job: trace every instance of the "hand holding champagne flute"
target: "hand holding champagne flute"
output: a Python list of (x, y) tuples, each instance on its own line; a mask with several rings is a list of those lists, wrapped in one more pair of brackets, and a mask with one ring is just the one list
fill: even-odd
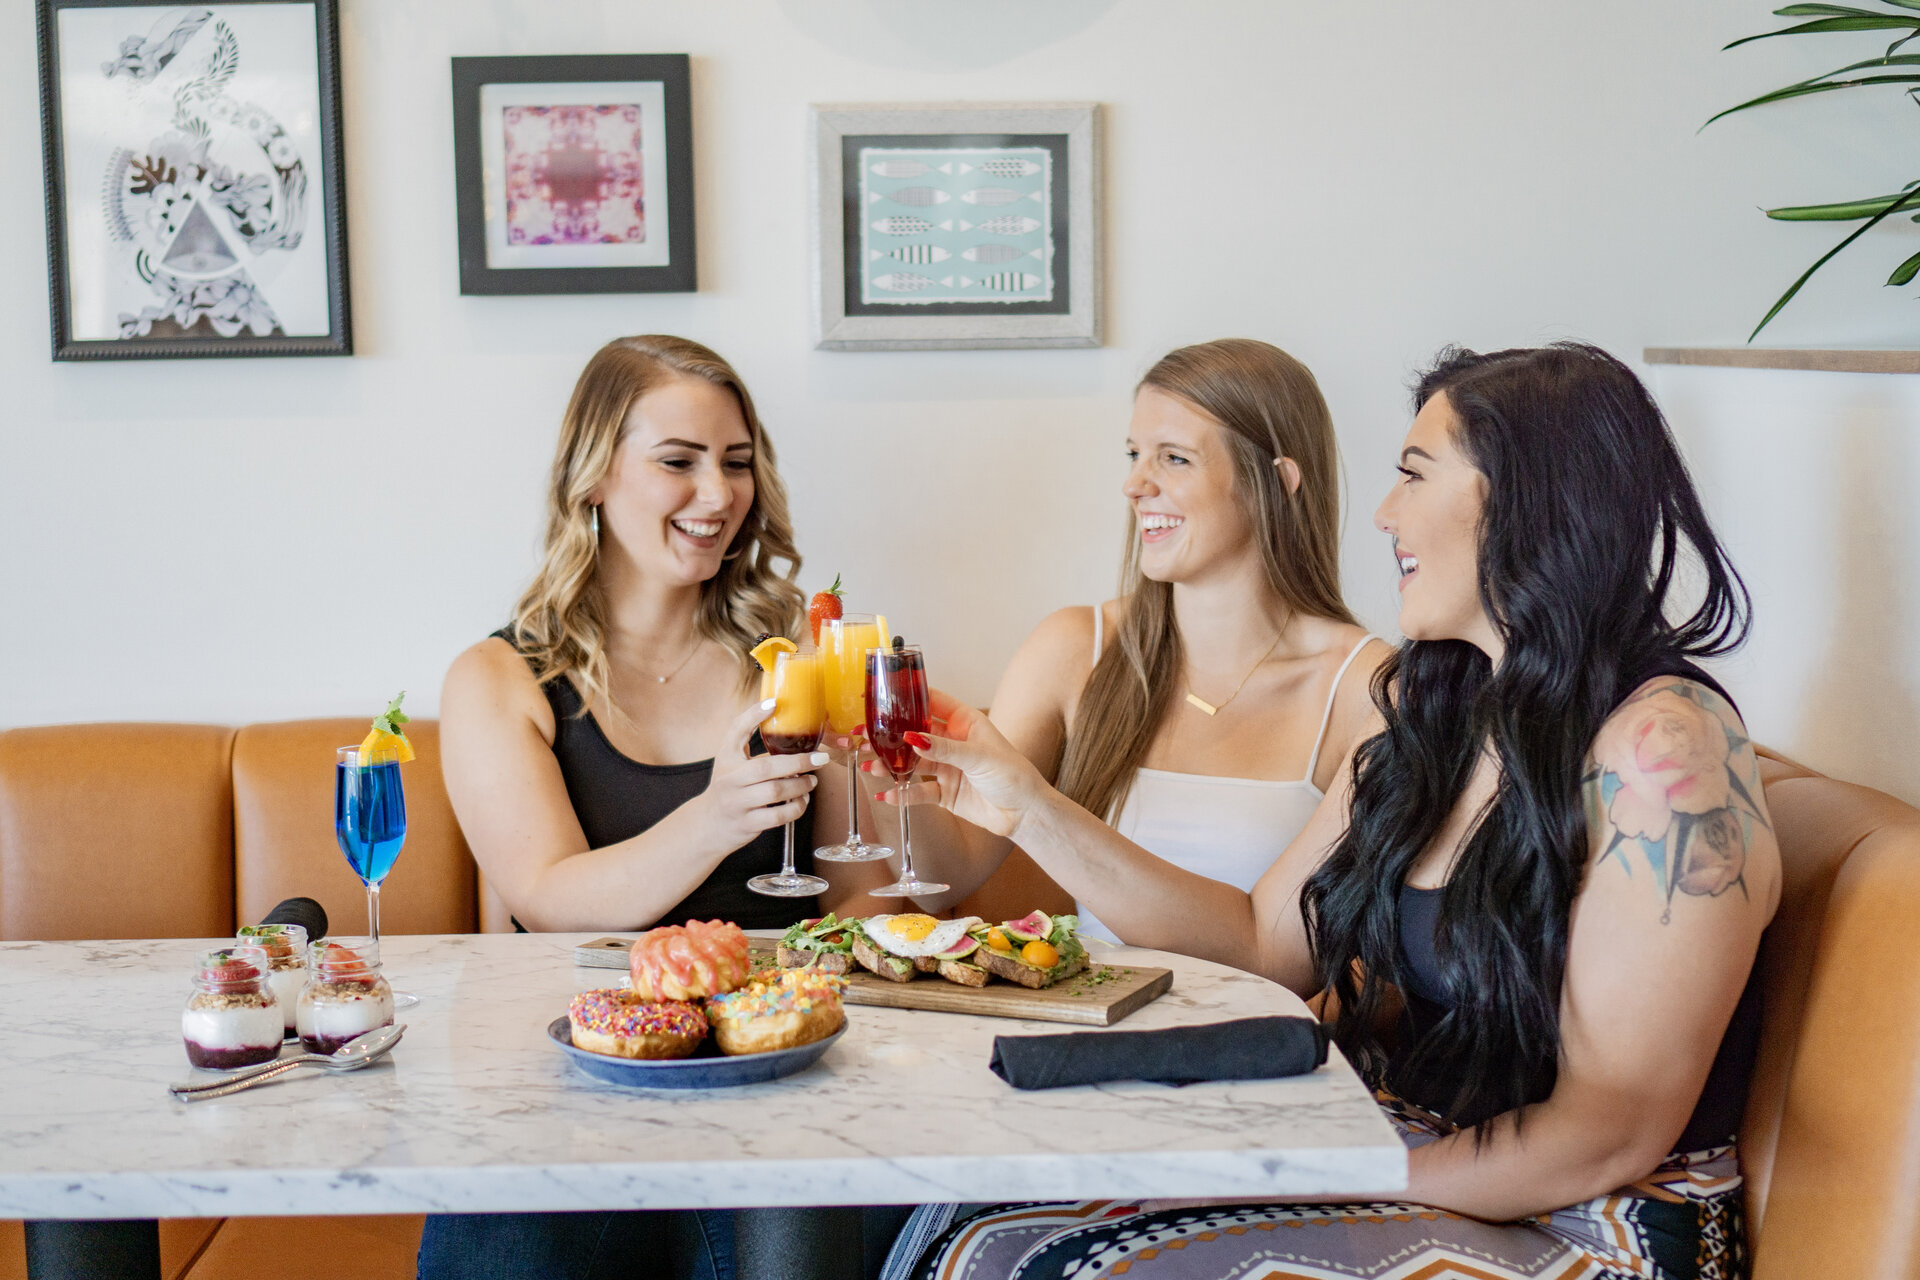
[[(820, 655), (811, 645), (799, 649), (787, 645), (772, 654), (774, 664), (763, 673), (762, 698), (774, 700), (773, 710), (762, 726), (761, 735), (769, 753), (779, 755), (809, 754), (817, 749), (828, 720)], [(750, 890), (770, 896), (793, 897), (812, 896), (829, 888), (827, 880), (796, 872), (794, 824), (785, 823), (782, 871), (754, 877), (747, 882)]]

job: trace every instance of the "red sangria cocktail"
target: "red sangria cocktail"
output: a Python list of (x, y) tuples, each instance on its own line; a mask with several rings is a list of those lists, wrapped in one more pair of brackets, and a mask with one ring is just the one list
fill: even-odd
[[(761, 737), (770, 755), (808, 754), (817, 750), (827, 723), (821, 656), (810, 646), (799, 648), (786, 641), (768, 642), (756, 648), (756, 657), (763, 665), (762, 699), (773, 699), (775, 707), (761, 728)], [(770, 896), (801, 897), (816, 895), (829, 887), (823, 878), (796, 872), (794, 824), (790, 821), (785, 825), (782, 869), (779, 873), (756, 876), (748, 881), (749, 890)]]
[(905, 897), (943, 893), (950, 885), (919, 880), (913, 867), (907, 790), (918, 756), (905, 736), (910, 733), (929, 735), (933, 726), (923, 652), (916, 646), (908, 646), (896, 635), (890, 649), (873, 649), (867, 655), (866, 692), (866, 720), (868, 741), (895, 783), (894, 790), (899, 809), (902, 874), (895, 883), (869, 891), (876, 897)]

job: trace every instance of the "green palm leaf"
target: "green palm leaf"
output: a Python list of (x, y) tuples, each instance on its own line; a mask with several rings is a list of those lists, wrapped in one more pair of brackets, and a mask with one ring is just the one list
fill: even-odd
[[(1830, 81), (1819, 78), (1783, 88), (1717, 113), (1701, 126), (1702, 129), (1721, 118), (1760, 105), (1833, 90), (1885, 84), (1920, 84), (1920, 75), (1864, 77), (1840, 81)], [(1920, 58), (1913, 55), (1903, 55), (1898, 58), (1891, 58), (1878, 61), (1872, 65), (1903, 63), (1920, 64)]]
[(1800, 34), (1905, 29), (1920, 35), (1920, 19), (1897, 16), (1861, 13), (1857, 16), (1829, 17), (1736, 40), (1723, 47), (1723, 51), (1765, 39)]
[(1887, 286), (1898, 286), (1910, 283), (1920, 271), (1920, 253), (1916, 253), (1900, 265), (1892, 274), (1886, 282)]
[(1776, 302), (1747, 339), (1750, 344), (1758, 334), (1791, 300), (1814, 274), (1831, 259), (1891, 214), (1902, 209), (1920, 207), (1920, 185), (1919, 180), (1907, 188), (1908, 193), (1863, 224), (1808, 268)]
[(1861, 200), (1818, 205), (1779, 208), (1764, 211), (1769, 218), (1786, 221), (1856, 221), (1887, 211), (1889, 205), (1901, 201), (1904, 197), (1902, 192)]

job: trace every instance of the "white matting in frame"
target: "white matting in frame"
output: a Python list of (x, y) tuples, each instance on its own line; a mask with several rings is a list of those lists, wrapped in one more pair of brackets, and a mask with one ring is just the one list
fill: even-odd
[[(1096, 103), (817, 104), (810, 108), (812, 256), (813, 329), (816, 347), (829, 350), (893, 350), (1100, 346), (1102, 339), (1100, 111)], [(880, 165), (886, 149), (983, 148), (1006, 159), (1035, 142), (1061, 147), (1065, 164), (1047, 171), (1058, 180), (1039, 200), (987, 169), (1000, 208), (967, 200), (972, 187), (935, 182), (930, 174), (900, 179), (932, 188), (893, 199), (893, 169), (876, 173), (888, 190), (862, 187), (862, 174), (849, 170), (849, 149)], [(1055, 257), (1041, 220), (1019, 208), (1047, 209), (1066, 251)], [(869, 244), (866, 223), (883, 214), (894, 221), (885, 230), (886, 245)], [(960, 227), (962, 210), (981, 244), (944, 241)], [(947, 295), (901, 306), (878, 295), (936, 295), (936, 288)], [(893, 266), (928, 279), (868, 279), (875, 270), (890, 273)], [(928, 155), (908, 167), (936, 171), (943, 161)], [(995, 219), (1026, 220), (1033, 228), (988, 227)], [(965, 257), (991, 243), (991, 256)], [(958, 283), (964, 265), (971, 283)], [(950, 264), (954, 282), (944, 284)]]
[[(661, 81), (632, 82), (488, 83), (480, 86), (480, 131), (487, 268), (518, 269), (664, 266), (671, 262), (670, 247), (665, 95)], [(547, 243), (510, 242), (508, 211), (506, 113), (508, 108), (636, 106), (639, 114), (641, 204), (645, 237), (611, 242)]]
[(156, 323), (206, 321), (223, 337), (326, 337), (334, 328), (329, 295), (315, 6), (309, 3), (217, 5), (173, 10), (148, 6), (66, 7), (56, 10), (70, 341), (144, 338)]

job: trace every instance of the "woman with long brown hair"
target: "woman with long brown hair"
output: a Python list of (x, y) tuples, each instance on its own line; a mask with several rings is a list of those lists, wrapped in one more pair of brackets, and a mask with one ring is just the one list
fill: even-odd
[[(450, 798), (476, 860), (521, 927), (537, 930), (625, 930), (719, 918), (750, 928), (783, 926), (821, 911), (816, 899), (764, 898), (745, 888), (749, 877), (780, 868), (783, 824), (795, 819), (803, 872), (816, 834), (837, 842), (847, 811), (840, 773), (815, 774), (828, 755), (772, 756), (759, 751), (757, 727), (766, 715), (749, 649), (763, 632), (798, 638), (804, 618), (797, 552), (772, 445), (739, 374), (711, 349), (679, 337), (619, 338), (596, 353), (579, 379), (565, 414), (548, 488), (545, 557), (508, 625), (463, 653), (450, 668), (442, 698), (443, 769)], [(601, 1255), (663, 1258), (660, 1274), (730, 1275), (733, 1227), (723, 1214), (538, 1214), (433, 1218), (422, 1246), (421, 1275), (514, 1275), (535, 1264), (586, 1268)], [(885, 864), (833, 864), (826, 906), (856, 910), (860, 887), (884, 882)], [(827, 793), (817, 829), (807, 802), (817, 786)]]
[[(1138, 385), (1126, 447), (1132, 464), (1122, 489), (1131, 509), (1120, 597), (1098, 606), (1064, 608), (1045, 619), (1016, 653), (991, 703), (991, 720), (1060, 792), (1156, 855), (1196, 873), (1249, 889), (1306, 823), (1368, 715), (1367, 678), (1389, 650), (1357, 624), (1341, 598), (1339, 579), (1339, 460), (1330, 414), (1310, 370), (1282, 350), (1254, 339), (1229, 339), (1180, 348), (1159, 359)], [(930, 808), (914, 834), (952, 890), (938, 905), (962, 898), (1010, 857), (1025, 861), (1009, 842)], [(1055, 900), (1019, 903), (1063, 911), (1070, 898), (1055, 889)], [(1113, 936), (1083, 909), (1083, 931)]]

